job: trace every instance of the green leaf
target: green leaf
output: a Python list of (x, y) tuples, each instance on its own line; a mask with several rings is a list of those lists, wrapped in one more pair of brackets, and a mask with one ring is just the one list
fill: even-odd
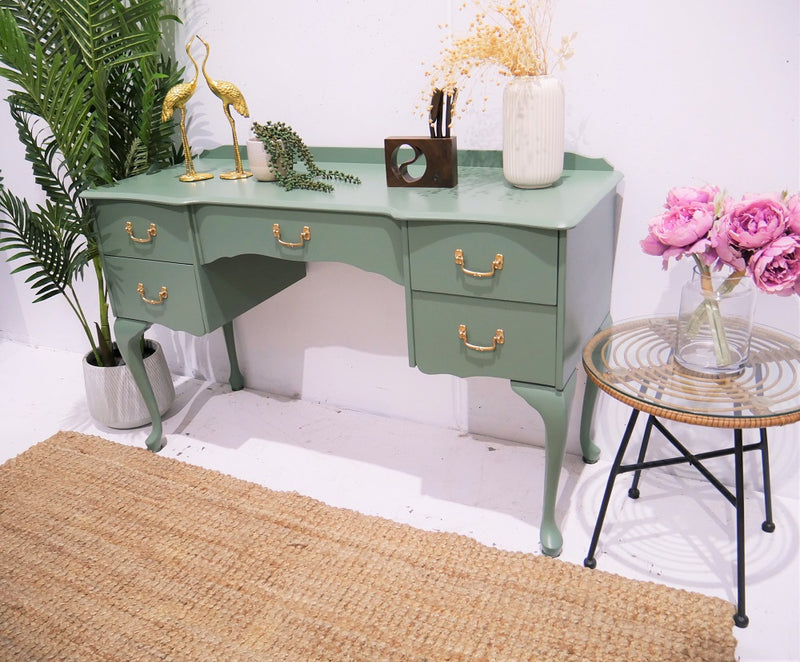
[[(93, 347), (92, 333), (70, 286), (83, 275), (87, 264), (99, 258), (95, 237), (93, 209), (79, 195), (87, 188), (110, 183), (134, 173), (174, 163), (181, 150), (175, 147), (175, 124), (160, 122), (160, 108), (167, 91), (180, 81), (183, 72), (174, 61), (160, 55), (163, 22), (180, 20), (164, 13), (164, 0), (0, 0), (0, 75), (9, 80), (9, 109), (35, 180), (45, 194), (46, 202), (35, 209), (0, 185), (0, 248), (7, 259), (19, 265), (15, 271), (26, 274), (37, 302), (62, 293), (76, 312)], [(107, 326), (107, 301), (101, 272), (96, 268), (100, 280), (98, 292), (103, 328)]]

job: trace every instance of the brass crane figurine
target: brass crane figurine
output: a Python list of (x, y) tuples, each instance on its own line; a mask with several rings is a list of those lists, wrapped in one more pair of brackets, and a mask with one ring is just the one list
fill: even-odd
[(243, 117), (249, 117), (249, 111), (243, 95), (235, 85), (229, 82), (213, 80), (208, 75), (205, 68), (210, 52), (210, 45), (197, 34), (197, 38), (206, 46), (206, 53), (202, 65), (202, 72), (207, 83), (213, 94), (222, 100), (224, 112), (230, 123), (232, 132), (235, 163), (235, 171), (220, 173), (220, 179), (240, 179), (253, 176), (251, 172), (243, 170), (242, 161), (236, 133), (235, 123), (230, 111), (230, 105)]
[(182, 82), (170, 88), (165, 97), (162, 107), (161, 121), (166, 122), (172, 117), (176, 108), (180, 109), (180, 129), (186, 166), (186, 174), (180, 176), (178, 180), (186, 182), (195, 182), (213, 178), (213, 173), (196, 173), (191, 154), (191, 150), (186, 133), (185, 120), (186, 113), (185, 106), (195, 92), (199, 73), (198, 65), (191, 55), (190, 50), (194, 37), (186, 44), (186, 51), (195, 68), (195, 75), (191, 82)]

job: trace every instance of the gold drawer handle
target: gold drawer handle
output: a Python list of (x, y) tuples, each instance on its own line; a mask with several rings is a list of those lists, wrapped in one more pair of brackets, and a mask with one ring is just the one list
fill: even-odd
[(168, 297), (168, 292), (166, 286), (162, 286), (158, 294), (158, 300), (150, 299), (146, 298), (145, 289), (143, 283), (138, 283), (137, 290), (142, 300), (147, 303), (153, 305), (159, 305), (163, 303)]
[(291, 248), (297, 248), (302, 247), (305, 241), (310, 241), (310, 230), (309, 226), (304, 226), (300, 234), (300, 241), (295, 243), (283, 241), (281, 239), (281, 231), (279, 223), (275, 223), (273, 226), (273, 234), (280, 245)]
[(466, 325), (462, 324), (458, 326), (458, 335), (468, 349), (480, 352), (485, 352), (494, 351), (497, 347), (497, 345), (502, 345), (505, 341), (504, 331), (501, 329), (497, 329), (493, 337), (491, 346), (482, 346), (470, 344), (467, 339), (467, 329)]
[(125, 229), (129, 236), (131, 240), (137, 243), (147, 243), (151, 242), (153, 238), (157, 236), (157, 229), (155, 223), (150, 223), (149, 227), (147, 231), (147, 238), (138, 238), (134, 236), (133, 231), (133, 225), (131, 221), (127, 221), (125, 224)]
[(467, 269), (464, 265), (465, 264), (463, 250), (459, 248), (455, 250), (455, 263), (460, 266), (463, 273), (472, 277), (481, 278), (490, 277), (494, 275), (495, 271), (502, 270), (504, 261), (503, 255), (499, 253), (495, 255), (495, 257), (491, 265), (491, 270), (487, 272), (478, 272)]

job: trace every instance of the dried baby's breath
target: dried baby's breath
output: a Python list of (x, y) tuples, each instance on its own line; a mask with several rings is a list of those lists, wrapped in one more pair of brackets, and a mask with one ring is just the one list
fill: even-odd
[[(513, 77), (546, 75), (573, 55), (572, 42), (576, 35), (563, 36), (558, 50), (549, 47), (552, 19), (552, 0), (531, 0), (527, 3), (516, 0), (483, 2), (479, 0), (474, 0), (470, 5), (466, 2), (459, 7), (464, 11), (468, 6), (475, 6), (476, 14), (465, 35), (446, 39), (438, 62), (425, 73), (431, 84), (431, 89), (442, 89), (449, 94), (458, 87), (464, 87), (466, 80), (492, 70), (503, 76)], [(467, 99), (464, 105), (470, 104), (471, 99)]]

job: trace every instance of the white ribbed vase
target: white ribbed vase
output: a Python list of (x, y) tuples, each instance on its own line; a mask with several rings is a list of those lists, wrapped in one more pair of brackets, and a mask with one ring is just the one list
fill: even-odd
[[(98, 367), (88, 360), (92, 355), (90, 351), (84, 358), (83, 363), (84, 381), (88, 410), (93, 419), (108, 427), (118, 429), (129, 429), (151, 423), (151, 416), (127, 366)], [(153, 389), (159, 412), (163, 415), (175, 400), (174, 387), (163, 349), (157, 342), (148, 339), (144, 342), (153, 352), (144, 358), (145, 371)]]
[(505, 87), (503, 98), (503, 168), (505, 177), (509, 183), (520, 188), (543, 188), (551, 185), (559, 179), (563, 171), (565, 111), (563, 84), (560, 79), (550, 75), (515, 77)]

